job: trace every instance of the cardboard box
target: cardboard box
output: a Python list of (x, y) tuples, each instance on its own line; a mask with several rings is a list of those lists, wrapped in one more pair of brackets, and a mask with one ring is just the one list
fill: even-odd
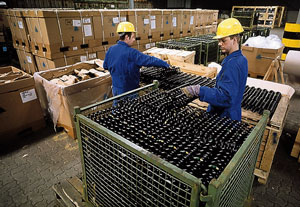
[(63, 75), (72, 73), (76, 69), (86, 69), (99, 68), (99, 64), (97, 65), (97, 61), (90, 61), (88, 62), (84, 62), (73, 65), (45, 71), (42, 71), (34, 74), (34, 78), (36, 83), (38, 93), (42, 108), (45, 114), (49, 112), (53, 120), (54, 126), (61, 126), (65, 128), (65, 129), (71, 137), (76, 138), (75, 127), (73, 120), (73, 112), (75, 106), (83, 107), (92, 104), (96, 102), (101, 101), (106, 98), (111, 96), (111, 77), (109, 73), (102, 77), (97, 77), (82, 81), (81, 81), (70, 86), (60, 86), (49, 81), (52, 79)]
[(31, 9), (22, 11), (23, 16), (26, 18), (26, 22), (28, 26), (30, 36), (33, 44), (42, 50), (41, 48), (47, 48), (46, 52), (50, 52), (54, 53), (61, 52), (61, 48), (70, 47), (71, 49), (74, 45), (70, 44), (76, 42), (78, 46), (82, 44), (88, 44), (89, 40), (95, 40), (95, 35), (93, 21), (93, 16), (97, 12), (88, 10), (50, 10), (52, 9), (44, 10)]
[(1, 29), (8, 27), (9, 27), (9, 25), (7, 17), (5, 14), (5, 10), (7, 9), (0, 9), (0, 31), (4, 31)]
[(20, 49), (16, 49), (17, 54), (19, 59), (19, 62), (22, 70), (23, 70), (30, 74), (33, 74), (38, 71), (37, 65), (33, 54), (24, 50)]
[(149, 10), (143, 9), (136, 9), (134, 10), (128, 10), (128, 21), (134, 24), (136, 31), (136, 36), (138, 40), (145, 40), (150, 39), (151, 33), (151, 20), (152, 22), (152, 27), (153, 25), (153, 19), (155, 17), (151, 17)]
[(29, 35), (28, 29), (27, 26), (25, 19), (22, 14), (22, 10), (18, 9), (19, 10), (7, 9), (9, 10), (5, 10), (4, 12), (7, 17), (9, 24), (10, 29), (12, 34), (13, 44), (13, 45), (16, 49), (20, 49), (30, 52), (30, 44), (28, 39)]
[[(106, 45), (115, 44), (119, 37), (116, 31), (117, 31), (117, 27), (120, 22), (128, 21), (127, 15), (127, 11), (125, 10), (99, 10), (97, 14), (100, 13), (100, 17), (96, 23), (95, 21), (95, 27), (96, 39), (101, 39), (101, 34), (103, 42), (102, 45)], [(101, 20), (101, 24), (99, 24), (99, 20)], [(102, 25), (98, 28), (97, 25)]]
[(32, 130), (34, 131), (46, 125), (45, 124), (40, 104), (35, 88), (35, 84), (34, 80), (32, 76), (12, 66), (6, 67), (0, 67), (0, 75), (11, 72), (20, 73), (19, 75), (13, 74), (5, 76), (0, 78), (0, 80), (4, 81), (12, 80), (18, 77), (24, 76), (24, 78), (17, 80), (12, 81), (8, 83), (0, 83), (0, 106), (1, 110), (0, 115), (0, 138), (9, 137), (20, 133), (26, 130)]
[(37, 56), (35, 56), (36, 64), (37, 62), (37, 67), (39, 71), (45, 71), (47, 70), (65, 66), (72, 65), (76, 63), (85, 61), (97, 59), (97, 52), (84, 52), (84, 53), (73, 56), (69, 56), (69, 57), (66, 56), (61, 58), (51, 59), (46, 58)]
[(272, 59), (267, 59), (263, 58), (259, 59), (257, 58), (259, 55), (263, 57), (276, 58), (277, 56), (281, 56), (282, 52), (283, 52), (284, 46), (278, 49), (272, 49), (258, 48), (246, 46), (243, 45), (241, 49), (244, 56), (247, 58), (248, 62), (248, 73), (251, 74), (257, 75), (264, 76), (272, 62)]

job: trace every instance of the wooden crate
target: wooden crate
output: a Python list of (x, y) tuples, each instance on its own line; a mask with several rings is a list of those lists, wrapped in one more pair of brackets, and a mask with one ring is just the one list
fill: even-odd
[(291, 154), (291, 156), (297, 158), (299, 163), (300, 163), (300, 128), (299, 128), (295, 141), (295, 142), (292, 149)]
[(207, 77), (211, 78), (215, 78), (217, 74), (217, 68), (212, 67), (208, 67), (201, 65), (192, 64), (178, 61), (174, 60), (169, 60), (170, 65), (177, 66), (178, 68), (179, 66), (181, 71), (186, 73), (198, 75)]
[[(265, 130), (263, 139), (262, 140), (254, 174), (258, 177), (258, 181), (263, 184), (266, 184), (268, 179), (269, 173), (270, 173), (273, 161), (280, 138), (282, 132), (286, 117), (290, 99), (287, 95), (283, 95), (272, 117), (269, 121)], [(254, 126), (257, 124), (261, 117), (261, 115), (242, 109), (242, 121)], [(194, 101), (189, 105), (196, 107), (206, 110), (208, 103), (202, 102), (198, 99)]]
[(194, 64), (195, 60), (195, 51), (176, 50), (175, 49), (161, 48), (154, 47), (150, 49), (145, 51), (144, 52), (144, 53), (161, 59), (164, 60), (172, 60)]

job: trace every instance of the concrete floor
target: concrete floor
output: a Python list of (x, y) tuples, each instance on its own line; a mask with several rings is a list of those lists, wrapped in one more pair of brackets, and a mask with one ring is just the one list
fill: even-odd
[[(0, 207), (19, 206), (25, 207), (38, 206), (55, 206), (55, 202), (56, 198), (51, 186), (69, 177), (78, 175), (82, 171), (77, 141), (72, 139), (64, 132), (54, 132), (52, 128), (49, 126), (33, 134), (16, 139), (12, 138), (8, 144), (0, 145)], [(269, 179), (267, 185), (260, 185), (255, 178), (253, 189), (253, 207), (274, 207), (278, 206), (293, 207), (300, 207), (300, 165), (295, 158), (290, 157), (291, 149), (295, 139), (296, 134), (300, 124), (300, 94), (298, 89), (291, 100), (288, 114), (285, 126), (276, 153)], [(280, 29), (271, 32), (277, 32), (281, 35), (284, 30)]]

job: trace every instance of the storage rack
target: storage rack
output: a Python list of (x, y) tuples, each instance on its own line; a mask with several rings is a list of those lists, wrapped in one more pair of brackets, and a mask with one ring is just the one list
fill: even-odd
[(238, 19), (245, 30), (246, 29), (251, 30), (257, 27), (259, 15), (260, 14), (256, 11), (245, 11), (233, 10), (231, 14), (231, 17)]
[[(207, 190), (200, 180), (186, 172), (171, 164), (100, 125), (87, 118), (88, 114), (110, 107), (113, 101), (127, 95), (139, 93), (140, 94), (157, 87), (159, 83), (154, 83), (149, 85), (83, 108), (75, 108), (75, 118), (83, 171), (84, 199), (92, 206), (133, 206), (123, 201), (129, 199), (125, 196), (124, 189), (127, 195), (139, 195), (145, 206), (153, 206), (152, 199), (154, 199), (151, 192), (154, 190), (159, 192), (158, 198), (159, 202), (171, 204), (169, 206), (185, 206), (196, 207), (203, 204), (207, 207), (227, 206), (236, 207), (243, 206), (249, 197), (254, 177), (253, 173), (263, 133), (270, 113), (266, 111), (259, 122), (219, 177), (210, 181)], [(126, 182), (130, 184), (134, 185), (135, 190), (127, 193)], [(178, 197), (181, 201), (172, 200), (173, 196)], [(97, 152), (97, 160), (95, 157), (95, 152)], [(114, 182), (119, 179), (121, 182)], [(140, 206), (137, 202), (136, 206)]]
[(259, 12), (258, 25), (258, 26), (263, 27), (269, 27), (273, 29), (275, 27), (280, 27), (282, 24), (283, 18), (285, 14), (285, 7), (283, 6), (233, 6), (232, 8), (232, 12), (239, 11), (243, 12), (244, 11), (252, 11)]

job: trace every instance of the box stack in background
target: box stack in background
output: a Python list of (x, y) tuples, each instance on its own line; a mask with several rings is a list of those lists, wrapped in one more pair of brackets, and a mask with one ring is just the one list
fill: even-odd
[(207, 10), (197, 9), (196, 12), (196, 18), (194, 35), (200, 35), (207, 34), (216, 33), (217, 28), (218, 14), (218, 10)]
[(8, 64), (15, 63), (18, 58), (15, 50), (13, 46), (12, 37), (9, 24), (7, 17), (5, 13), (6, 10), (4, 9), (0, 9), (0, 63), (8, 65)]
[(22, 70), (32, 74), (37, 71), (41, 71), (73, 64), (79, 62), (98, 58), (103, 60), (106, 52), (110, 46), (116, 43), (119, 38), (116, 32), (117, 26), (120, 22), (129, 21), (133, 23), (136, 29), (136, 41), (133, 47), (141, 51), (144, 51), (155, 46), (155, 42), (165, 40), (195, 35), (199, 33), (208, 34), (216, 31), (218, 10), (186, 10), (180, 9), (176, 10), (144, 9), (110, 10), (99, 9), (87, 10), (44, 9), (10, 9), (5, 12), (10, 23), (10, 27), (12, 31), (13, 45), (17, 50)]

